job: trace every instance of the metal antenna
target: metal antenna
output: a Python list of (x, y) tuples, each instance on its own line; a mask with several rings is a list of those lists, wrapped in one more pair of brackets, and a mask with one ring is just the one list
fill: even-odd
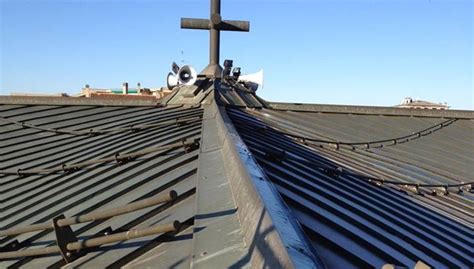
[(185, 29), (189, 29), (210, 30), (210, 36), (209, 59), (209, 65), (200, 73), (203, 75), (214, 78), (221, 78), (222, 74), (222, 68), (219, 64), (220, 40), (220, 31), (238, 31), (249, 32), (249, 21), (222, 20), (220, 12), (221, 2), (220, 0), (211, 0), (210, 13), (210, 19), (181, 18), (181, 28)]

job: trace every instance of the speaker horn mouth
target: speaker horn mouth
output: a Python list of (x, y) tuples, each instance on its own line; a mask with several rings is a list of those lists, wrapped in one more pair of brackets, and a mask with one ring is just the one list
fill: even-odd
[(176, 75), (175, 75), (171, 72), (169, 72), (167, 76), (167, 87), (170, 91), (171, 90), (179, 84), (179, 80)]
[(181, 81), (185, 81), (186, 82), (190, 80), (191, 78), (191, 74), (187, 72), (184, 71), (180, 73), (179, 77)]
[(188, 65), (183, 66), (175, 73), (177, 66), (174, 62), (173, 64), (173, 68), (172, 72), (169, 72), (167, 76), (167, 86), (169, 90), (171, 90), (177, 86), (180, 85), (190, 85), (194, 84), (197, 79), (197, 73), (194, 68)]
[(185, 85), (193, 85), (197, 78), (197, 74), (195, 70), (191, 66), (187, 65), (186, 65), (182, 67), (181, 67), (178, 73), (178, 75), (179, 83)]

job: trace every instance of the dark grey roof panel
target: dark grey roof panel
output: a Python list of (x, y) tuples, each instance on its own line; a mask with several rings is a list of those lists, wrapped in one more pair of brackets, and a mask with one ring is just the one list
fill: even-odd
[[(410, 182), (452, 184), (463, 181), (472, 181), (473, 170), (472, 151), (474, 153), (473, 120), (458, 120), (428, 135), (399, 144), (391, 146), (350, 149), (342, 147), (337, 151), (327, 144), (315, 145), (305, 145), (292, 138), (278, 133), (282, 131), (298, 135), (334, 141), (359, 141), (376, 140), (406, 135), (446, 120), (442, 118), (417, 118), (402, 116), (332, 114), (269, 110), (248, 110), (228, 109), (229, 114), (245, 142), (269, 177), (274, 183), (306, 232), (309, 238), (328, 267), (380, 267), (385, 264), (412, 267), (419, 261), (438, 268), (472, 267), (474, 259), (472, 236), (473, 232), (473, 194), (468, 192), (457, 194), (455, 189), (451, 189), (449, 195), (443, 195), (441, 190), (436, 197), (428, 194), (429, 188), (423, 189), (424, 197), (399, 186), (387, 184), (378, 187), (360, 175), (368, 175)], [(336, 174), (338, 166), (355, 174)]]
[(135, 96), (131, 96), (127, 98), (124, 98), (120, 96), (99, 96), (91, 98), (86, 98), (80, 97), (76, 98), (72, 97), (59, 97), (37, 96), (0, 96), (0, 104), (12, 106), (21, 105), (28, 105), (41, 106), (45, 105), (50, 106), (106, 106), (125, 106), (129, 107), (144, 106), (148, 107), (157, 105), (157, 99), (152, 97)]
[[(152, 134), (163, 135), (172, 135), (177, 130), (175, 125), (170, 127), (160, 128), (154, 130), (150, 130), (150, 134), (143, 132), (132, 133), (128, 132), (113, 134), (106, 136), (96, 136), (85, 138), (80, 136), (62, 135), (57, 135), (53, 133), (47, 133), (29, 128), (12, 133), (10, 138), (4, 138), (5, 144), (3, 148), (5, 153), (4, 158), (3, 169), (9, 165), (23, 166), (24, 163), (34, 166), (44, 162), (41, 156), (48, 155), (55, 151), (60, 156), (54, 156), (64, 162), (63, 158), (67, 157), (73, 158), (75, 152), (83, 155), (84, 150), (95, 151), (110, 144), (127, 144), (129, 140), (139, 143), (140, 140), (145, 140)], [(179, 117), (194, 117), (199, 116), (199, 111), (185, 109), (177, 112), (171, 110), (155, 112), (147, 112), (143, 115), (132, 113), (124, 113), (118, 116), (126, 117), (130, 117), (135, 120), (117, 120), (115, 115), (113, 121), (99, 126), (103, 119), (96, 119), (88, 120), (88, 125), (80, 124), (76, 125), (77, 128), (86, 130), (97, 127), (104, 128), (113, 128), (119, 126), (128, 126), (140, 124), (144, 124), (173, 119)], [(58, 150), (59, 146), (74, 148), (66, 152)], [(28, 132), (23, 136), (17, 136), (14, 134), (21, 132)], [(92, 145), (96, 145), (98, 149), (91, 147)], [(20, 161), (15, 158), (22, 156)], [(49, 127), (52, 125), (46, 124), (42, 125)], [(105, 122), (107, 118), (104, 114)], [(87, 120), (86, 116), (82, 120)], [(31, 163), (35, 161), (39, 163)]]
[[(96, 268), (122, 266), (141, 260), (142, 255), (150, 255), (159, 249), (157, 253), (161, 262), (183, 268), (189, 268), (190, 251), (176, 254), (176, 249), (191, 249), (193, 239), (188, 234), (194, 223), (196, 180), (199, 153), (196, 149), (188, 151), (182, 147), (146, 155), (120, 165), (113, 163), (94, 164), (74, 172), (26, 176), (0, 175), (0, 197), (1, 203), (0, 230), (48, 221), (61, 214), (72, 216), (116, 207), (173, 190), (179, 195), (176, 201), (163, 204), (103, 220), (72, 226), (75, 235), (82, 239), (95, 235), (109, 227), (115, 232), (158, 225), (177, 220), (183, 223), (182, 230), (174, 234), (161, 234), (105, 245), (86, 254), (69, 265), (73, 267)], [(163, 108), (147, 107), (57, 106), (26, 106), (2, 105), (0, 116), (9, 121), (1, 120), (0, 137), (2, 144), (1, 170), (31, 169), (55, 167), (64, 163), (73, 163), (109, 157), (117, 153), (123, 154), (136, 152), (147, 148), (176, 143), (184, 139), (200, 139), (202, 110), (198, 107), (167, 107)], [(104, 129), (142, 124), (155, 124), (181, 118), (192, 118), (199, 119), (181, 124), (170, 124), (133, 132), (127, 131), (103, 135), (83, 136), (62, 134), (24, 127), (11, 121), (21, 121), (45, 128), (55, 128), (73, 130)], [(42, 231), (0, 238), (0, 247), (16, 239), (27, 249), (36, 247), (40, 248), (56, 244), (56, 238), (53, 231)], [(58, 267), (65, 264), (60, 254), (37, 257), (29, 257), (0, 261), (0, 267), (20, 267), (31, 268)], [(174, 255), (168, 256), (159, 253), (175, 251)]]

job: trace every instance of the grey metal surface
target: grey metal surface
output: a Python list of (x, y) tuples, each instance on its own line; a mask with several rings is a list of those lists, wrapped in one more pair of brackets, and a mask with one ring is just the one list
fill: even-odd
[(168, 96), (161, 100), (161, 103), (167, 105), (180, 105), (184, 104), (193, 105), (199, 105), (209, 94), (214, 88), (214, 81), (205, 78), (199, 77), (193, 85), (183, 85), (176, 87), (174, 91)]
[[(100, 268), (124, 266), (142, 261), (142, 255), (149, 255), (155, 251), (174, 252), (168, 248), (191, 249), (193, 239), (186, 235), (188, 230), (193, 227), (194, 220), (196, 179), (199, 149), (186, 152), (181, 147), (164, 153), (151, 153), (120, 165), (108, 163), (92, 165), (73, 172), (19, 177), (15, 175), (0, 175), (0, 230), (48, 221), (61, 214), (69, 217), (117, 207), (141, 199), (152, 197), (175, 189), (179, 196), (175, 202), (154, 206), (104, 220), (98, 220), (73, 226), (73, 230), (78, 238), (85, 239), (110, 226), (115, 232), (136, 228), (145, 228), (167, 223), (177, 220), (183, 223), (186, 230), (173, 235), (161, 234), (109, 244), (92, 250), (67, 266), (78, 268)], [(139, 151), (147, 148), (179, 142), (184, 138), (201, 138), (201, 122), (169, 125), (135, 132), (122, 132), (108, 135), (80, 136), (43, 131), (9, 123), (0, 119), (1, 169), (30, 169), (55, 167), (64, 163), (72, 163), (110, 157), (117, 153), (124, 154)], [(201, 108), (180, 106), (160, 108), (154, 107), (87, 106), (23, 105), (0, 105), (0, 116), (13, 120), (50, 128), (85, 130), (92, 128), (104, 129), (141, 124), (152, 124), (188, 116), (200, 116), (203, 112)], [(49, 230), (0, 238), (0, 247), (16, 239), (26, 249), (46, 247), (56, 245), (54, 231)], [(14, 267), (33, 268), (59, 267), (64, 265), (61, 255), (48, 255), (39, 257), (28, 257), (0, 261), (0, 267)], [(161, 254), (160, 259), (166, 264), (175, 264), (180, 268), (188, 268), (190, 264), (190, 250), (172, 255)]]
[(266, 106), (265, 102), (258, 97), (255, 92), (248, 89), (233, 80), (227, 79), (219, 82), (218, 89), (216, 92), (216, 99), (219, 104), (227, 106), (247, 107), (252, 108), (261, 108)]
[(223, 125), (222, 132), (224, 138), (223, 152), (227, 159), (226, 166), (230, 179), (232, 189), (236, 203), (239, 207), (239, 213), (246, 242), (249, 246), (249, 259), (254, 267), (259, 268), (324, 268), (314, 250), (307, 242), (298, 223), (292, 218), (287, 207), (273, 186), (268, 180), (234, 127), (223, 107), (219, 107), (220, 113), (216, 114), (217, 123)]
[(285, 111), (306, 112), (310, 112), (331, 113), (335, 114), (340, 113), (345, 114), (378, 115), (410, 116), (423, 117), (433, 117), (437, 118), (441, 117), (450, 118), (474, 119), (474, 111), (462, 110), (444, 110), (422, 109), (415, 109), (392, 107), (363, 106), (343, 105), (312, 104), (296, 103), (268, 102), (268, 104), (272, 109)]
[(34, 96), (36, 97), (26, 96), (0, 96), (0, 104), (11, 105), (23, 104), (26, 105), (64, 105), (87, 106), (95, 105), (100, 106), (153, 106), (157, 104), (156, 98), (148, 97), (142, 97), (120, 98), (100, 97), (86, 98), (64, 97), (42, 97)]
[[(275, 192), (268, 191), (268, 184), (255, 177), (256, 166), (255, 162), (250, 168), (250, 160), (242, 161), (240, 151), (244, 147), (225, 112), (213, 100), (215, 91), (208, 96), (204, 106), (204, 114), (202, 135), (196, 192), (196, 215), (195, 219), (192, 258), (191, 267), (197, 268), (315, 268), (317, 263), (314, 258), (313, 251), (301, 236), (301, 230), (289, 219), (287, 208)], [(261, 198), (264, 194), (255, 188), (257, 184), (263, 189), (267, 190), (265, 199)], [(299, 234), (294, 230), (300, 230)]]
[[(331, 111), (328, 107), (324, 112), (294, 111), (268, 109), (254, 110), (228, 109), (228, 113), (244, 141), (258, 162), (284, 198), (328, 268), (380, 267), (387, 263), (412, 268), (419, 260), (435, 268), (472, 268), (474, 264), (473, 222), (474, 218), (474, 195), (468, 192), (458, 193), (456, 189), (451, 189), (449, 195), (444, 195), (444, 190), (432, 189), (422, 189), (423, 196), (401, 186), (386, 184), (379, 186), (369, 182), (361, 176), (338, 175), (321, 167), (345, 168), (361, 175), (368, 175), (405, 182), (452, 184), (472, 181), (474, 173), (474, 121), (468, 118), (473, 112), (433, 111), (420, 117), (412, 117), (409, 110), (402, 113), (381, 109), (374, 109), (353, 115), (354, 110), (339, 107)], [(305, 145), (289, 137), (259, 127), (282, 130), (303, 136), (338, 141), (355, 141), (379, 140), (389, 137), (403, 136), (444, 121), (447, 115), (454, 117), (458, 115), (463, 118), (440, 130), (405, 143), (388, 146), (354, 150), (342, 148), (337, 150), (327, 146)], [(430, 195), (433, 190), (438, 195)], [(388, 111), (391, 116), (384, 116)]]
[[(312, 250), (294, 231), (280, 202), (267, 209), (253, 183), (246, 164), (242, 164), (235, 144), (237, 133), (227, 131), (232, 126), (228, 119), (224, 120), (215, 99), (213, 81), (206, 94), (198, 93), (198, 105), (188, 106), (179, 105), (159, 107), (90, 105), (29, 105), (35, 101), (0, 106), (0, 146), (1, 152), (0, 173), (15, 171), (33, 171), (32, 174), (17, 175), (7, 174), (0, 175), (0, 229), (16, 228), (31, 224), (48, 222), (62, 214), (71, 217), (128, 205), (137, 200), (153, 197), (172, 190), (178, 193), (177, 200), (101, 220), (74, 225), (72, 229), (78, 240), (103, 236), (107, 230), (117, 233), (132, 229), (142, 229), (178, 221), (182, 223), (181, 231), (132, 239), (91, 249), (67, 265), (59, 254), (0, 260), (0, 268), (25, 268), (107, 268), (124, 267), (135, 268), (210, 268), (229, 267), (233, 268), (278, 267), (292, 268), (296, 265), (314, 265)], [(58, 240), (53, 230), (45, 230), (0, 238), (0, 248), (18, 240), (21, 250), (57, 246)], [(76, 171), (65, 172), (49, 169), (67, 164), (89, 163)], [(191, 140), (200, 138), (200, 148), (174, 147), (184, 139)], [(117, 132), (98, 132), (88, 137), (81, 131), (96, 130), (121, 130)], [(139, 131), (131, 127), (129, 132), (121, 127), (150, 126)], [(149, 150), (169, 144), (165, 152)], [(116, 162), (97, 162), (117, 155)], [(141, 156), (129, 162), (119, 156)], [(200, 120), (182, 121), (189, 118), (204, 117)], [(35, 174), (34, 171), (53, 171), (45, 174)], [(168, 100), (175, 98), (182, 92), (170, 96)]]
[(217, 113), (215, 102), (212, 103), (204, 106), (204, 112), (202, 134), (202, 138), (200, 150), (200, 165), (198, 169), (197, 184), (196, 217), (195, 215), (194, 235), (191, 266), (194, 268), (211, 268), (217, 265), (222, 268), (250, 268), (250, 262), (244, 258), (248, 255), (248, 247), (244, 242), (242, 229), (237, 212), (238, 208), (234, 201), (230, 185), (228, 173), (225, 168), (226, 159), (222, 151), (223, 138), (219, 126), (216, 121)]
[[(94, 222), (75, 225), (73, 229), (79, 240), (101, 235), (108, 227), (117, 232), (136, 228), (141, 229), (178, 220), (185, 225), (178, 233), (156, 235), (107, 245), (92, 250), (66, 266), (71, 268), (110, 267), (185, 268), (234, 267), (321, 267), (318, 255), (328, 268), (377, 267), (387, 264), (412, 267), (419, 261), (437, 268), (473, 267), (473, 194), (464, 189), (462, 194), (451, 188), (447, 196), (443, 188), (421, 188), (422, 196), (407, 187), (388, 184), (376, 186), (361, 175), (414, 183), (452, 184), (473, 180), (474, 125), (471, 111), (434, 111), (421, 113), (381, 108), (355, 108), (306, 106), (303, 111), (294, 110), (294, 106), (281, 104), (279, 109), (265, 109), (267, 103), (251, 92), (213, 81), (201, 90), (177, 91), (166, 99), (170, 103), (192, 105), (142, 106), (123, 106), (103, 103), (55, 105), (33, 100), (0, 106), (0, 171), (15, 171), (19, 169), (47, 169), (65, 164), (85, 162), (144, 150), (178, 142), (185, 138), (201, 138), (200, 148), (187, 152), (182, 148), (168, 150), (167, 154), (151, 153), (126, 163), (97, 163), (72, 172), (43, 175), (0, 175), (0, 230), (49, 221), (63, 213), (69, 217), (112, 208), (173, 190), (179, 194), (177, 201)], [(279, 135), (278, 131), (324, 140), (360, 142), (407, 136), (444, 122), (449, 118), (457, 120), (402, 143), (364, 146), (335, 149), (329, 145), (304, 144), (290, 137)], [(0, 238), (0, 248), (16, 240), (26, 249), (56, 245), (55, 232), (43, 231)], [(0, 267), (53, 268), (65, 266), (60, 254), (0, 261)], [(117, 129), (121, 132), (106, 132), (91, 136), (75, 133), (55, 133), (54, 129), (79, 131)], [(132, 125), (153, 127), (128, 132), (118, 128)], [(179, 119), (203, 116), (203, 120), (183, 122)], [(359, 175), (336, 173), (342, 167)], [(286, 204), (296, 218), (291, 220)], [(227, 112), (215, 103), (228, 106)]]

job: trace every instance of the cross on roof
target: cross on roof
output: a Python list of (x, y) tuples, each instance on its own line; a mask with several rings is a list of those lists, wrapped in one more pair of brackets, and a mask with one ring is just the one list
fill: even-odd
[(240, 31), (249, 32), (249, 21), (222, 20), (220, 12), (221, 6), (220, 0), (211, 0), (210, 13), (210, 19), (204, 19), (182, 18), (181, 21), (181, 28), (186, 29), (191, 29), (210, 30), (210, 36), (209, 59), (209, 65), (200, 73), (208, 77), (219, 78), (222, 76), (222, 68), (219, 64), (220, 38), (220, 31)]

